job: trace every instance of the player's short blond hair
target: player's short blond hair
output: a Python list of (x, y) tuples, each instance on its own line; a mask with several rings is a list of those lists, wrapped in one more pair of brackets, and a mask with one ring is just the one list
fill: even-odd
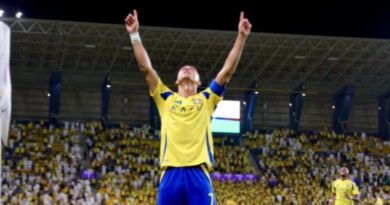
[(348, 174), (349, 176), (349, 169), (346, 167), (341, 167), (339, 170), (339, 174), (342, 174), (340, 173), (345, 172), (347, 176)]

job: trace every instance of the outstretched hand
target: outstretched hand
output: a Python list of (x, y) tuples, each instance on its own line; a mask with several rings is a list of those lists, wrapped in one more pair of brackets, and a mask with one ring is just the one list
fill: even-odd
[(346, 192), (344, 192), (345, 199), (346, 198), (352, 200), (353, 198)]
[(240, 14), (240, 19), (238, 27), (239, 34), (243, 35), (245, 37), (249, 36), (249, 33), (250, 35), (252, 25), (247, 18), (244, 17), (244, 13), (242, 10)]
[(126, 17), (124, 21), (125, 21), (125, 25), (128, 33), (133, 33), (138, 32), (139, 25), (137, 12), (134, 8), (133, 13), (129, 13), (127, 17)]

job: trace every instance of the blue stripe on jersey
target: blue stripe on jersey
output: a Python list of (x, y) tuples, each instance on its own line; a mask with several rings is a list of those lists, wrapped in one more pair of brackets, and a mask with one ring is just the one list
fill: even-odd
[(222, 96), (223, 92), (224, 94), (225, 88), (225, 87), (220, 85), (215, 81), (217, 80), (213, 80), (210, 85), (210, 88), (216, 95), (221, 96)]
[(161, 162), (162, 164), (165, 158), (166, 151), (167, 147), (167, 135), (165, 135), (165, 141), (164, 146), (163, 157)]
[(209, 99), (209, 95), (211, 95), (207, 92), (202, 92), (202, 94), (207, 98), (205, 99)]
[(211, 165), (214, 166), (214, 158), (212, 153), (211, 150), (208, 136), (208, 132), (206, 129), (206, 136), (207, 148), (210, 161)]
[(166, 91), (168, 92), (161, 93), (160, 96), (165, 100), (171, 95), (174, 93), (170, 91)]

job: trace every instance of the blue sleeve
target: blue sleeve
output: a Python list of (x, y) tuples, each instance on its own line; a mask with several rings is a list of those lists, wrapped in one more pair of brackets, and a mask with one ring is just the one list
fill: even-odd
[(213, 80), (210, 85), (210, 87), (209, 85), (211, 91), (217, 95), (220, 96), (222, 96), (225, 90), (225, 87), (220, 85), (214, 80)]

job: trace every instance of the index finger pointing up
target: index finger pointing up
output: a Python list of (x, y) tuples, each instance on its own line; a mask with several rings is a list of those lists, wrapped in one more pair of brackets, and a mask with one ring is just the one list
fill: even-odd
[(136, 19), (138, 18), (137, 11), (136, 9), (133, 9), (133, 14)]
[(244, 18), (244, 12), (242, 10), (240, 13), (240, 20), (243, 20)]

